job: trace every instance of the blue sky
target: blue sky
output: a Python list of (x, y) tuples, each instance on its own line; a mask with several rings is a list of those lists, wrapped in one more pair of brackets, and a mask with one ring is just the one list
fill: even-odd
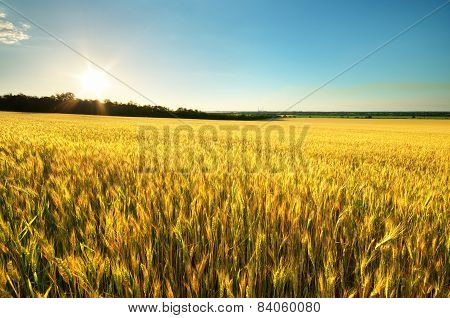
[[(378, 46), (440, 5), (445, 0), (342, 0), (257, 1), (253, 0), (173, 0), (63, 1), (1, 0), (6, 2), (159, 104), (171, 107), (185, 106), (205, 110), (283, 110)], [(450, 5), (443, 9), (293, 109), (300, 110), (450, 110)], [(83, 98), (106, 98), (122, 101), (148, 102), (109, 77), (101, 90), (87, 88), (83, 77), (89, 68), (88, 63), (0, 3), (0, 94), (21, 92), (34, 95), (49, 95), (59, 92), (70, 91)]]

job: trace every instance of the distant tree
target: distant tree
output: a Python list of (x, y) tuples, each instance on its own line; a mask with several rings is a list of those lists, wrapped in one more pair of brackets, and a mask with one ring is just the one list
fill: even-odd
[(53, 97), (59, 102), (66, 102), (73, 101), (75, 100), (75, 96), (74, 94), (70, 92), (66, 92), (66, 93), (57, 94)]

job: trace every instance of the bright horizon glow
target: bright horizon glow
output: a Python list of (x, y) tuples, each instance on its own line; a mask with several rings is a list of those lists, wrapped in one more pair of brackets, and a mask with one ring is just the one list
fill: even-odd
[(80, 79), (83, 86), (84, 95), (88, 94), (96, 96), (96, 98), (102, 98), (105, 90), (109, 85), (106, 75), (102, 71), (93, 69), (94, 68), (89, 68), (86, 72), (81, 75)]

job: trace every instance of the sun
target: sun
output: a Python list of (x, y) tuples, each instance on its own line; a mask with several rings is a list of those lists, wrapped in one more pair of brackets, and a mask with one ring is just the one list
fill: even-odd
[(104, 73), (100, 71), (90, 68), (85, 73), (81, 75), (80, 79), (84, 89), (86, 93), (94, 94), (96, 97), (100, 97), (105, 89), (107, 88), (108, 82)]

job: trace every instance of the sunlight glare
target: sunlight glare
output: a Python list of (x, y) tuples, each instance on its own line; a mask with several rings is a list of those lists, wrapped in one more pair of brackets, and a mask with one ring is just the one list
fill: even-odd
[(86, 92), (93, 93), (98, 97), (99, 97), (108, 85), (108, 82), (103, 72), (97, 71), (99, 70), (90, 69), (84, 73), (81, 77), (81, 81)]

